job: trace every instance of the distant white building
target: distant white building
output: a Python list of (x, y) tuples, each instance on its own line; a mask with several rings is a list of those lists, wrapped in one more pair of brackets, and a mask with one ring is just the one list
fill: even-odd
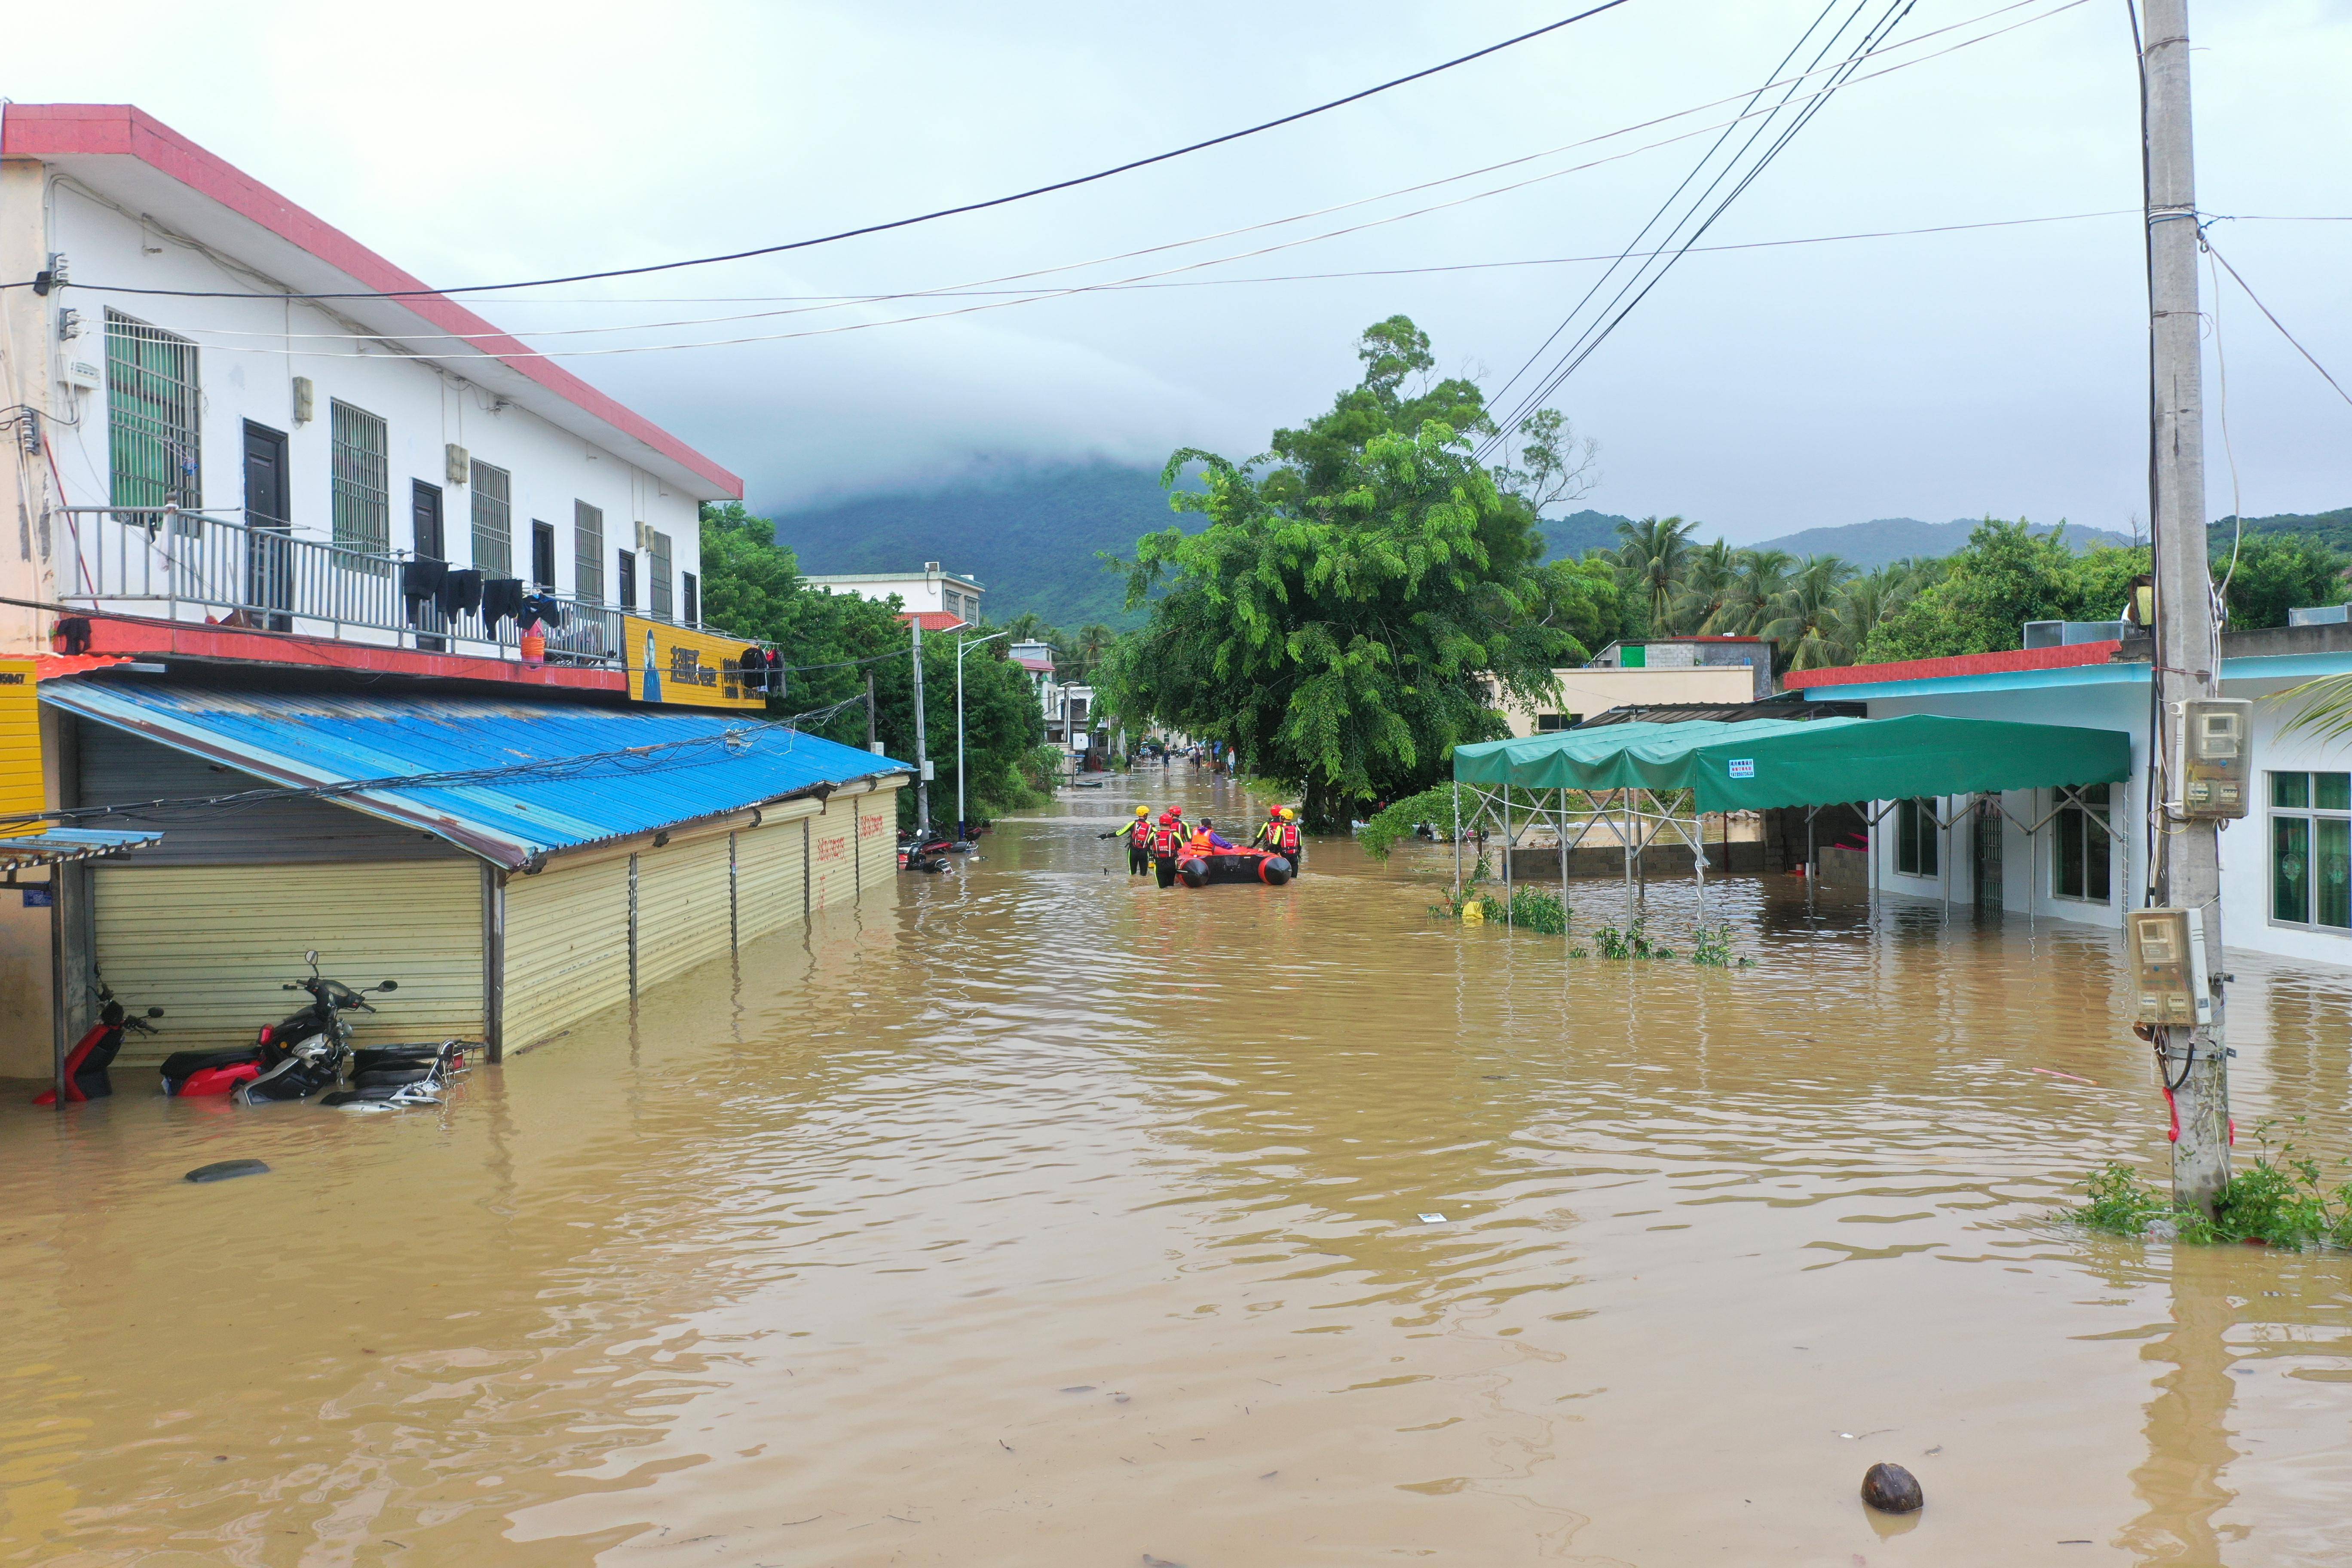
[(968, 576), (945, 571), (940, 563), (929, 561), (919, 574), (846, 574), (806, 575), (803, 580), (813, 587), (879, 601), (897, 595), (908, 616), (921, 616), (926, 631), (952, 630), (955, 625), (977, 625), (981, 618), (982, 584)]
[(1045, 690), (1055, 673), (1054, 651), (1051, 644), (1040, 641), (1025, 641), (1010, 644), (1006, 656), (1027, 674), (1033, 690), (1043, 707)]

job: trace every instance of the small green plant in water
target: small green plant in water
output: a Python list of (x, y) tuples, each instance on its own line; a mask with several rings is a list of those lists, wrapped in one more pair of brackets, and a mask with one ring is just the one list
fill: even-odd
[(1546, 935), (1565, 935), (1569, 927), (1569, 910), (1562, 898), (1526, 886), (1518, 886), (1514, 889), (1507, 906), (1507, 919), (1514, 927)]
[(2159, 1221), (2182, 1241), (2193, 1243), (2257, 1242), (2295, 1247), (2322, 1244), (2352, 1247), (2352, 1182), (2326, 1188), (2320, 1163), (2284, 1141), (2273, 1157), (2266, 1122), (2256, 1129), (2259, 1150), (2248, 1166), (2226, 1184), (2210, 1220), (2192, 1209), (2179, 1208), (2125, 1163), (2110, 1161), (2088, 1180), (2085, 1204), (2071, 1211), (2071, 1216), (2092, 1227), (2134, 1237), (2146, 1235)]
[(1733, 954), (1730, 928), (1727, 922), (1711, 928), (1703, 925), (1699, 928), (1691, 959), (1694, 963), (1702, 966), (1726, 968), (1752, 966), (1754, 960)]
[(1644, 920), (1637, 917), (1623, 931), (1612, 927), (1600, 928), (1593, 932), (1594, 948), (1601, 958), (1614, 960), (1671, 959), (1675, 956), (1673, 950), (1653, 944), (1647, 937)]

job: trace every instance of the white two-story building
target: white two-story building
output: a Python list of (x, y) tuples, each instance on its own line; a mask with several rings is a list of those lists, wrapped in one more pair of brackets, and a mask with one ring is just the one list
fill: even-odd
[[(691, 626), (699, 622), (698, 503), (741, 496), (736, 477), (563, 368), (131, 106), (8, 104), (0, 117), (0, 276), (34, 284), (0, 292), (4, 383), (14, 439), (4, 443), (18, 547), (0, 550), (5, 597), (455, 652), (492, 654), (519, 641), (518, 593), (549, 609), (550, 643), (583, 662), (617, 655), (619, 612)], [(11, 647), (33, 641), (33, 612), (10, 607)]]

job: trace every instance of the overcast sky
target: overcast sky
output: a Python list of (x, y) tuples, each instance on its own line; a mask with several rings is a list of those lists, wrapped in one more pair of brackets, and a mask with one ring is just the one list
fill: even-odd
[[(400, 9), (112, 4), (100, 47), (11, 51), (0, 85), (16, 101), (130, 100), (422, 276), (446, 285), (665, 259), (819, 234), (1058, 179), (1318, 102), (1566, 15), (1570, 4), (1108, 6), (1102, 5), (408, 5)], [(2139, 221), (2129, 216), (1688, 257), (1553, 400), (1601, 445), (1601, 480), (1583, 504), (1632, 515), (1681, 511), (1740, 540), (1884, 516), (2022, 515), (2120, 528), (2145, 513), (2145, 305)], [(566, 362), (746, 477), (759, 510), (937, 482), (982, 466), (1100, 457), (1154, 465), (1186, 444), (1247, 456), (1354, 378), (1351, 342), (1364, 324), (1401, 310), (1430, 332), (1444, 367), (1500, 380), (1525, 362), (1600, 268), (1581, 264), (1370, 278), (1110, 290), (822, 337)], [(1820, 0), (1635, 0), (1603, 16), (1318, 119), (1068, 194), (792, 256), (479, 305), (499, 325), (551, 328), (788, 309), (669, 301), (935, 289), (1258, 225), (1573, 142), (1757, 87), (1819, 12)], [(1885, 61), (1898, 63), (2020, 20), (2030, 26), (1841, 92), (1706, 237), (1724, 244), (2132, 209), (2140, 202), (2136, 86), (2124, 0), (2031, 1)], [(2193, 9), (2200, 205), (2214, 213), (2352, 216), (2352, 8), (2328, 0), (2206, 0)], [(1586, 256), (1623, 247), (1705, 145), (1689, 140), (1440, 212), (1185, 273), (1187, 281)], [(2352, 505), (2352, 411), (2225, 279), (2220, 315), (2231, 441), (2248, 515)], [(2352, 222), (2220, 224), (2215, 240), (2306, 348), (2352, 385)], [(1720, 122), (1720, 109), (1485, 179), (1055, 279), (1097, 283), (1298, 239)], [(655, 331), (617, 342), (667, 342), (869, 323), (989, 301), (958, 298)], [(1897, 39), (1978, 18), (2005, 0), (1919, 0)], [(2217, 419), (2211, 430), (2211, 514), (2231, 507)]]

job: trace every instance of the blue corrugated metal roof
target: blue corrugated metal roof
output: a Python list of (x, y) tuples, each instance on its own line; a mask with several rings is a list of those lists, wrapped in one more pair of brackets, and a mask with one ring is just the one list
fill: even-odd
[[(537, 855), (643, 834), (834, 784), (911, 770), (907, 763), (772, 725), (755, 715), (677, 710), (623, 710), (486, 698), (229, 691), (83, 679), (42, 683), (42, 701), (281, 784), (306, 785), (449, 773), (599, 756), (602, 760), (476, 782), (373, 789), (338, 798), (353, 808), (430, 831), (500, 865), (520, 866)], [(638, 755), (604, 756), (633, 748), (656, 748)]]
[(14, 867), (67, 862), (114, 856), (161, 841), (161, 831), (129, 831), (57, 826), (32, 834), (0, 837), (0, 862)]

